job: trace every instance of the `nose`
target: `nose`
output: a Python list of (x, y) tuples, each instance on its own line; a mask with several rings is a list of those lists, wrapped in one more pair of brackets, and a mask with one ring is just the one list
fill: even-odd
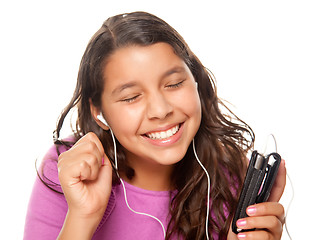
[(147, 117), (150, 119), (164, 119), (168, 116), (172, 114), (173, 110), (173, 107), (164, 95), (160, 93), (153, 93), (155, 94), (151, 94), (148, 100), (147, 107)]

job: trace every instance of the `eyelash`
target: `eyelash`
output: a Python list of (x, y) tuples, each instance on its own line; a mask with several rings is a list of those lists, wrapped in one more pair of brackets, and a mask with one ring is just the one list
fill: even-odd
[[(183, 80), (175, 84), (168, 85), (165, 87), (170, 88), (178, 88), (182, 85), (185, 80)], [(136, 100), (140, 95), (136, 95), (136, 96), (129, 98), (123, 99), (120, 101), (130, 103)]]
[(135, 96), (130, 98), (123, 99), (120, 101), (125, 102), (129, 103), (134, 101), (140, 96), (138, 95)]
[(175, 84), (167, 85), (168, 88), (177, 88), (181, 86), (185, 80), (183, 80)]

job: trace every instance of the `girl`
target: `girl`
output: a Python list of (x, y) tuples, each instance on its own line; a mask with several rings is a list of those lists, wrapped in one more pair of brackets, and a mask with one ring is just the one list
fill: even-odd
[[(242, 229), (256, 229), (236, 235), (229, 229), (246, 169), (246, 153), (253, 146), (254, 135), (250, 127), (230, 112), (226, 115), (221, 112), (223, 105), (218, 98), (212, 77), (189, 48), (181, 36), (163, 20), (143, 11), (110, 17), (91, 39), (81, 61), (76, 88), (72, 99), (61, 115), (55, 134), (55, 145), (48, 153), (39, 171), (40, 180), (36, 181), (30, 202), (25, 227), (25, 239), (229, 239), (280, 239), (284, 220), (284, 209), (278, 202), (285, 186), (285, 166), (281, 166), (275, 186), (268, 202), (250, 206), (247, 210), (249, 217), (238, 221), (238, 227)], [(66, 116), (72, 109), (77, 109), (78, 117), (73, 136), (67, 139), (59, 140), (59, 134)]]

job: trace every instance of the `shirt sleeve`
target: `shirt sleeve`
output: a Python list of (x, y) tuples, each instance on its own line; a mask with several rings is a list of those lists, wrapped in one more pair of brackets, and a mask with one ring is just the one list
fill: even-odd
[(49, 151), (44, 158), (40, 168), (38, 171), (38, 176), (35, 181), (28, 206), (25, 222), (24, 235), (24, 240), (29, 240), (46, 239), (44, 240), (56, 239), (63, 225), (67, 213), (68, 207), (67, 203), (60, 186), (58, 178), (57, 162), (58, 156), (54, 145)]

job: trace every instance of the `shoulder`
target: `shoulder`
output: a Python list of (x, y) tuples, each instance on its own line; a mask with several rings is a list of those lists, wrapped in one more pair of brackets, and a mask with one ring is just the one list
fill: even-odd
[(44, 156), (37, 165), (37, 173), (38, 177), (46, 187), (50, 188), (55, 191), (62, 193), (62, 191), (58, 177), (58, 168), (57, 166), (58, 162), (58, 158), (61, 153), (65, 152), (71, 148), (74, 144), (75, 142), (75, 138), (71, 136), (61, 141), (58, 141), (58, 143), (53, 144), (48, 150)]
[(44, 157), (37, 162), (37, 177), (34, 184), (28, 205), (24, 229), (24, 239), (56, 239), (64, 221), (67, 211), (67, 203), (61, 188), (58, 177), (58, 170), (57, 166), (59, 153), (68, 150), (64, 147), (58, 149), (58, 145), (54, 145), (50, 147)]

